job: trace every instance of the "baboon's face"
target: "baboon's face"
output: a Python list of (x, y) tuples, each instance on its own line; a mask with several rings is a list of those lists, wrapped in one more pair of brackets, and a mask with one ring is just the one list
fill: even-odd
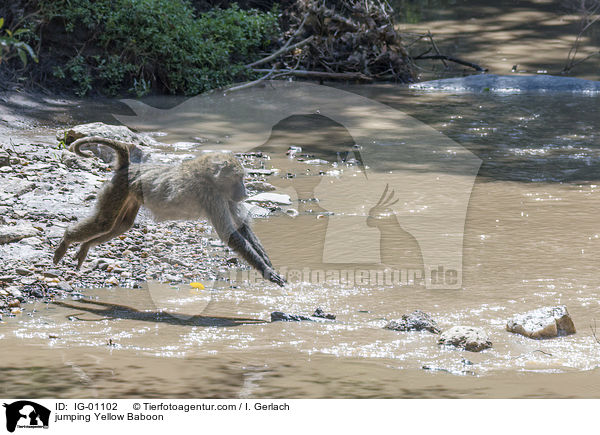
[(232, 201), (237, 202), (242, 201), (247, 198), (247, 194), (244, 182), (243, 171), (242, 174), (236, 175), (232, 181), (230, 189), (230, 197)]
[(227, 161), (225, 165), (221, 166), (217, 172), (216, 183), (219, 189), (224, 195), (227, 198), (231, 201), (236, 202), (242, 201), (248, 197), (244, 183), (244, 170), (240, 163), (237, 160)]

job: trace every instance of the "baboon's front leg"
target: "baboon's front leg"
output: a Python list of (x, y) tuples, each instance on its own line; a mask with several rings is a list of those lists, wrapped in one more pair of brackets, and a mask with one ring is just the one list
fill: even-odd
[[(210, 219), (222, 241), (226, 243), (252, 266), (261, 272), (264, 278), (269, 280), (281, 286), (285, 285), (285, 280), (274, 271), (267, 256), (262, 247), (243, 219), (236, 215), (236, 209), (233, 209), (225, 202), (215, 204), (211, 211)], [(262, 249), (262, 253), (259, 253), (253, 244), (244, 234), (248, 235), (256, 241), (258, 246)]]
[(248, 224), (244, 223), (239, 229), (240, 234), (247, 239), (256, 251), (262, 258), (265, 263), (270, 267), (273, 267), (271, 262), (266, 251), (257, 237), (254, 233), (251, 228)]
[(226, 240), (228, 245), (238, 253), (252, 266), (261, 272), (264, 278), (269, 280), (281, 286), (285, 285), (286, 281), (274, 271), (271, 265), (266, 262), (263, 258), (254, 248), (248, 239), (245, 238), (238, 230), (232, 232)]
[(80, 247), (76, 257), (78, 264), (76, 269), (80, 269), (85, 259), (90, 248), (110, 240), (128, 231), (133, 225), (140, 207), (139, 203), (131, 201), (124, 210), (123, 214), (119, 216), (117, 221), (113, 227), (109, 232), (83, 243)]

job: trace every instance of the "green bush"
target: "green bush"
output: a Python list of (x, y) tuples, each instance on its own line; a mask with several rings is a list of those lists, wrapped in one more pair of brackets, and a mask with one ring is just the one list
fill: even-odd
[(28, 29), (22, 28), (12, 31), (9, 29), (3, 29), (4, 25), (4, 18), (0, 18), (0, 64), (7, 62), (14, 56), (18, 56), (24, 68), (28, 62), (28, 56), (32, 58), (35, 62), (38, 62), (37, 57), (30, 45), (19, 39), (19, 35), (22, 35), (28, 32)]
[(187, 0), (38, 0), (44, 21), (63, 28), (67, 46), (72, 48), (72, 52), (52, 70), (56, 79), (72, 86), (77, 94), (84, 95), (94, 89), (112, 96), (125, 89), (141, 96), (152, 88), (170, 93), (193, 95), (213, 88), (227, 85), (237, 80), (251, 78), (243, 65), (257, 58), (268, 49), (279, 29), (276, 13), (240, 9), (236, 4), (227, 9), (215, 9), (197, 17)]

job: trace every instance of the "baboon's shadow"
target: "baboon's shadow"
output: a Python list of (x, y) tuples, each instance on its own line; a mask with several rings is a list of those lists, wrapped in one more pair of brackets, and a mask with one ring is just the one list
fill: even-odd
[[(134, 308), (123, 305), (113, 304), (104, 302), (81, 299), (75, 304), (58, 301), (54, 301), (52, 304), (71, 309), (82, 311), (97, 315), (105, 319), (81, 319), (74, 315), (68, 316), (85, 321), (98, 321), (106, 319), (126, 319), (175, 325), (216, 327), (227, 327), (238, 326), (246, 324), (255, 324), (268, 323), (267, 321), (260, 319), (212, 316), (178, 314), (171, 314), (166, 312), (156, 311), (140, 311)], [(96, 308), (90, 305), (96, 305), (102, 308)]]

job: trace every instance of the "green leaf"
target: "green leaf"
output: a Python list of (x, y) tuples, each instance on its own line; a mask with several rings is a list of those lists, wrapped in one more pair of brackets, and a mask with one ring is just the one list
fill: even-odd
[(24, 67), (27, 66), (27, 56), (24, 50), (19, 49), (18, 52), (18, 54), (22, 62)]
[(0, 18), (0, 28), (2, 28), (4, 24), (4, 18)]
[(33, 50), (28, 44), (24, 43), (23, 44), (22, 48), (24, 48), (28, 53), (33, 60), (37, 63), (38, 63), (38, 59), (37, 56)]

